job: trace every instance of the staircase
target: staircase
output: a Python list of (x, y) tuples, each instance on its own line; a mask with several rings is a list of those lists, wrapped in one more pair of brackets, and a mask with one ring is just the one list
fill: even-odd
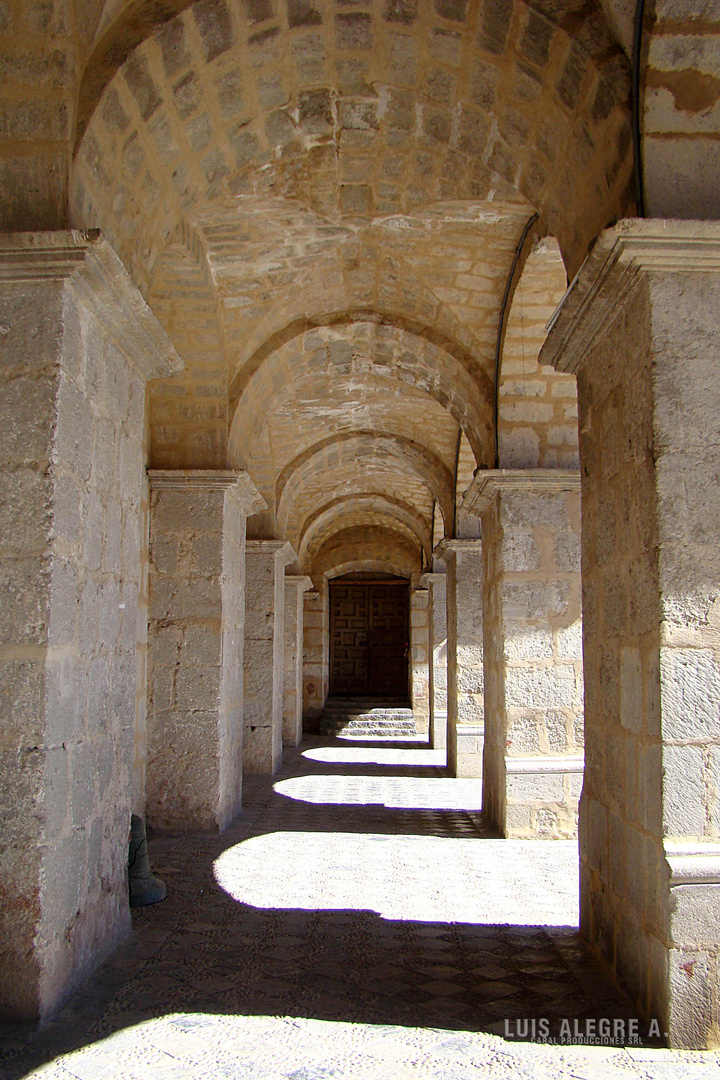
[(417, 733), (412, 710), (405, 702), (385, 701), (381, 702), (376, 699), (368, 698), (335, 697), (327, 699), (319, 727), (319, 735), (334, 736), (340, 735), (361, 737), (408, 738), (415, 737)]

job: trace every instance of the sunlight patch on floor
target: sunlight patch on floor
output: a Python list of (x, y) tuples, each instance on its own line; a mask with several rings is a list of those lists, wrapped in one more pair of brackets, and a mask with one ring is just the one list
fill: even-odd
[(407, 749), (391, 747), (353, 746), (315, 747), (302, 752), (302, 757), (309, 760), (332, 764), (372, 764), (384, 766), (419, 767), (428, 767), (443, 768), (446, 763), (446, 751), (437, 749)]
[(215, 880), (234, 900), (260, 908), (316, 910), (367, 910), (389, 920), (489, 925), (578, 926), (577, 842), (573, 841), (527, 841), (444, 838), (432, 836), (302, 832), (292, 831), (253, 837), (226, 850), (214, 863)]
[(435, 777), (385, 777), (354, 775), (350, 776), (313, 776), (295, 777), (275, 783), (274, 790), (279, 794), (292, 799), (314, 804), (383, 806), (396, 809), (439, 810), (464, 810), (478, 813), (482, 808), (482, 780)]

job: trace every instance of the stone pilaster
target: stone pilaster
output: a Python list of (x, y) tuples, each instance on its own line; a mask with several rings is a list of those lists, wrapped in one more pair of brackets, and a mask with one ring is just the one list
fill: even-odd
[(244, 558), (246, 518), (265, 504), (244, 472), (208, 470), (149, 470), (151, 494), (148, 656), (148, 750), (146, 800), (148, 823), (159, 829), (221, 830), (238, 814), (241, 803), (243, 724), (243, 684)]
[(442, 540), (434, 552), (446, 565), (447, 633), (447, 692), (448, 714), (447, 737), (448, 766), (456, 777), (482, 777), (484, 726), (483, 620), (482, 603), (482, 540)]
[(602, 234), (544, 345), (541, 361), (577, 374), (580, 415), (586, 762), (580, 813), (581, 924), (584, 937), (609, 961), (644, 1011), (658, 1017), (674, 1046), (701, 1047), (717, 1041), (720, 1019), (720, 645), (720, 353), (720, 224), (648, 220), (624, 222)]
[(417, 732), (424, 735), (428, 734), (429, 726), (429, 658), (428, 593), (425, 588), (411, 588), (410, 595), (410, 683), (412, 709)]
[(30, 1021), (48, 1016), (129, 931), (127, 864), (138, 675), (138, 599), (141, 575), (144, 398), (146, 379), (177, 372), (182, 365), (166, 335), (132, 283), (116, 255), (98, 233), (60, 232), (0, 236), (0, 574), (3, 596), (0, 618), (0, 744), (0, 1017)]
[(429, 738), (430, 746), (436, 749), (446, 749), (447, 743), (447, 612), (446, 579), (445, 573), (427, 573), (422, 576), (421, 581), (428, 591), (429, 726)]
[(317, 725), (322, 714), (327, 693), (328, 681), (327, 677), (328, 663), (326, 657), (329, 652), (328, 623), (326, 608), (326, 591), (314, 589), (304, 594), (303, 703), (303, 717), (309, 731), (317, 730)]
[(583, 772), (583, 715), (580, 553), (580, 476), (576, 470), (479, 470), (465, 496), (464, 509), (481, 517), (483, 542), (483, 579), (485, 703), (485, 736), (483, 809), (503, 835), (510, 837), (569, 837), (577, 834), (577, 811)]
[(282, 762), (285, 634), (284, 627), (285, 584), (285, 567), (297, 559), (292, 547), (287, 541), (271, 540), (253, 540), (246, 543), (246, 587), (244, 679), (245, 743), (243, 753), (243, 767), (249, 775), (274, 775)]
[(284, 581), (285, 592), (284, 607), (285, 649), (284, 659), (283, 746), (297, 747), (302, 740), (303, 694), (303, 635), (304, 595), (312, 586), (312, 580), (309, 576), (286, 575)]

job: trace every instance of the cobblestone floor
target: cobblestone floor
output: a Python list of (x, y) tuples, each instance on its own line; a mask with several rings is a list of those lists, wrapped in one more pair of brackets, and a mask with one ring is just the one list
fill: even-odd
[(631, 1032), (634, 1008), (584, 955), (577, 939), (576, 846), (570, 842), (515, 842), (495, 838), (481, 818), (479, 782), (449, 779), (438, 754), (415, 742), (391, 743), (316, 739), (285, 755), (286, 764), (276, 778), (247, 781), (242, 816), (221, 836), (164, 836), (151, 839), (152, 868), (169, 886), (166, 902), (135, 912), (133, 936), (43, 1030), (0, 1024), (0, 1077), (156, 1080), (466, 1080), (473, 1078), (606, 1080), (720, 1079), (719, 1055), (664, 1050), (639, 1024), (640, 1045), (617, 1047), (550, 1046), (528, 1041), (544, 1020), (551, 1036), (588, 1030), (593, 1021), (615, 1023), (617, 1033)]

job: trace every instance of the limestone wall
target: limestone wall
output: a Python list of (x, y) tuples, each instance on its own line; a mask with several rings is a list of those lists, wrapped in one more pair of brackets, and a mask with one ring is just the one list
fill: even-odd
[(1, 708), (0, 801), (4, 809), (0, 843), (0, 995), (5, 1016), (29, 1020), (47, 1014), (128, 933), (127, 856), (132, 795), (133, 738), (136, 722), (143, 462), (144, 382), (153, 357), (152, 344), (173, 352), (147, 311), (108, 246), (98, 239), (63, 233), (1, 238), (0, 255), (5, 278), (0, 289), (0, 562), (4, 599), (0, 621)]
[(157, 828), (222, 829), (239, 811), (241, 799), (242, 753), (245, 514), (248, 510), (236, 473), (154, 471), (150, 472), (151, 488), (147, 805), (148, 820)]
[(327, 587), (324, 594), (322, 590), (315, 589), (306, 593), (304, 597), (303, 660), (303, 716), (309, 730), (314, 730), (322, 713), (327, 693), (327, 657), (329, 645), (328, 621), (326, 608), (327, 600)]
[(244, 684), (245, 688), (244, 720), (245, 742), (243, 753), (244, 768), (248, 774), (274, 774), (282, 761), (285, 633), (284, 626), (285, 585), (285, 566), (295, 559), (295, 553), (287, 542), (271, 540), (251, 540), (246, 545), (246, 588)]
[(429, 700), (430, 743), (433, 748), (444, 749), (447, 743), (447, 617), (446, 574), (431, 573), (423, 576), (422, 581), (427, 585), (429, 597), (428, 606)]
[(446, 562), (447, 600), (447, 686), (448, 720), (447, 733), (448, 765), (455, 776), (478, 777), (482, 775), (484, 724), (483, 622), (482, 599), (482, 545), (480, 540), (451, 540), (442, 542), (436, 550)]
[(418, 734), (427, 734), (429, 727), (429, 655), (428, 594), (425, 589), (412, 589), (410, 593), (410, 678), (412, 710)]
[[(484, 808), (504, 835), (562, 837), (576, 835), (578, 803), (582, 781), (583, 696), (580, 559), (580, 491), (561, 490), (566, 481), (548, 471), (541, 477), (519, 473), (479, 474), (492, 493), (482, 515), (484, 574), (483, 591), (485, 690)], [(541, 490), (540, 482), (556, 481), (560, 490)]]
[(717, 1041), (720, 961), (720, 822), (718, 812), (720, 621), (718, 614), (720, 547), (717, 429), (720, 401), (718, 370), (719, 229), (697, 223), (628, 221), (602, 235), (560, 326), (547, 344), (553, 360), (578, 375), (582, 472), (582, 546), (584, 627), (586, 762), (580, 820), (581, 924), (584, 935), (614, 968), (643, 1011), (659, 1018), (673, 1045), (703, 1047)]
[(285, 637), (283, 681), (283, 746), (297, 747), (302, 740), (303, 694), (303, 647), (304, 629), (303, 625), (304, 605), (304, 594), (313, 584), (308, 576), (285, 575), (284, 625)]
[(504, 340), (499, 389), (499, 465), (503, 468), (572, 468), (578, 466), (577, 389), (575, 376), (562, 373), (538, 361), (538, 355), (547, 334), (546, 326), (566, 288), (566, 271), (557, 242), (551, 237), (545, 237), (534, 249), (528, 258), (513, 298)]

